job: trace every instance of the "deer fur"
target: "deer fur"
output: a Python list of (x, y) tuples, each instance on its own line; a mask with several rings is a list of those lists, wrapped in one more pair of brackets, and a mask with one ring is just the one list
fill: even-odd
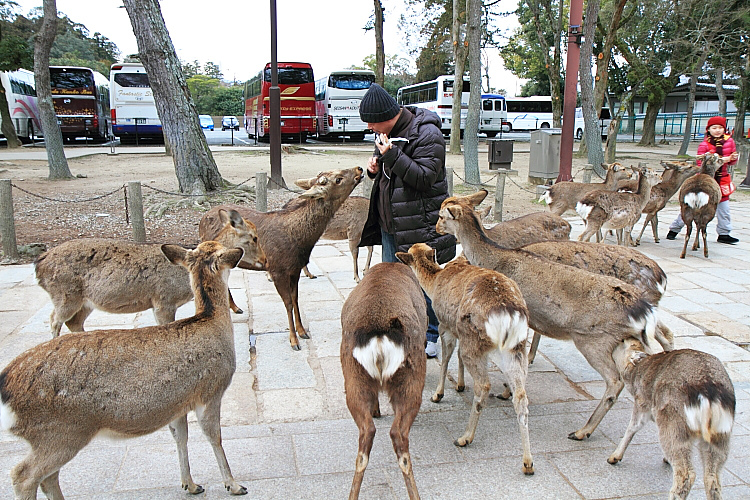
[(655, 421), (659, 430), (659, 439), (667, 462), (671, 464), (673, 471), (673, 483), (669, 495), (670, 499), (686, 499), (693, 485), (696, 475), (691, 463), (693, 442), (697, 442), (703, 464), (705, 493), (708, 500), (721, 500), (720, 473), (728, 457), (731, 432), (733, 427), (736, 403), (734, 387), (721, 361), (711, 354), (690, 349), (682, 349), (648, 356), (639, 342), (630, 338), (615, 349), (613, 356), (624, 381), (634, 400), (633, 412), (627, 429), (617, 448), (608, 459), (609, 464), (615, 464), (622, 460), (625, 451), (636, 432), (649, 420)]
[[(329, 240), (348, 240), (350, 251), (352, 255), (354, 274), (354, 279), (358, 284), (360, 280), (358, 266), (359, 244), (364, 226), (368, 217), (370, 200), (364, 197), (350, 196), (336, 212), (326, 228), (320, 239)], [(369, 270), (374, 246), (369, 245), (367, 258), (363, 274)], [(295, 181), (296, 185), (304, 189), (310, 189), (310, 181), (314, 179), (302, 179)], [(305, 265), (302, 270), (309, 279), (316, 278)]]
[(599, 275), (550, 261), (524, 250), (504, 249), (488, 238), (473, 208), (475, 195), (448, 198), (442, 204), (437, 225), (437, 232), (454, 234), (461, 242), (464, 252), (470, 263), (500, 272), (516, 282), (528, 306), (530, 327), (541, 334), (557, 339), (571, 339), (592, 367), (599, 372), (606, 384), (606, 390), (599, 404), (584, 427), (570, 434), (568, 438), (580, 440), (590, 436), (604, 416), (616, 401), (623, 385), (611, 356), (613, 350), (623, 339), (631, 337), (639, 339), (647, 346), (653, 346), (655, 340), (656, 308), (642, 297), (642, 292), (632, 285), (612, 277)]
[(683, 221), (687, 227), (684, 243), (680, 258), (685, 259), (687, 246), (695, 223), (697, 229), (692, 251), (696, 251), (700, 246), (699, 237), (703, 235), (704, 257), (708, 259), (708, 251), (706, 229), (709, 222), (714, 218), (718, 204), (721, 198), (721, 192), (718, 184), (714, 178), (715, 171), (723, 165), (723, 161), (719, 155), (714, 153), (705, 153), (702, 158), (702, 163), (698, 174), (686, 180), (680, 189), (679, 196), (681, 215)]
[(359, 444), (354, 476), (349, 499), (354, 500), (358, 498), (376, 430), (372, 416), (380, 417), (378, 394), (381, 390), (387, 393), (395, 414), (390, 434), (410, 500), (419, 499), (409, 448), (409, 432), (420, 408), (426, 372), (426, 357), (424, 353), (424, 342), (427, 325), (426, 301), (417, 279), (407, 266), (400, 263), (381, 263), (374, 266), (349, 295), (343, 306), (341, 317), (342, 335), (340, 354), (344, 380), (347, 406), (359, 430)]
[(290, 343), (293, 350), (301, 350), (298, 338), (309, 339), (309, 335), (302, 323), (298, 302), (298, 284), (301, 270), (308, 262), (313, 248), (335, 213), (362, 179), (363, 171), (360, 166), (348, 169), (336, 170), (320, 173), (311, 183), (311, 187), (280, 210), (264, 213), (239, 205), (214, 207), (202, 217), (199, 226), (199, 233), (202, 241), (210, 240), (216, 235), (220, 227), (218, 211), (222, 209), (234, 209), (257, 226), (260, 244), (266, 255), (267, 269), (273, 280), (274, 285), (286, 308), (290, 333)]
[(543, 241), (555, 241), (568, 240), (571, 230), (571, 226), (564, 218), (549, 212), (535, 212), (511, 220), (500, 222), (489, 228), (484, 228), (489, 238), (506, 248), (520, 248), (526, 245)]
[(204, 242), (192, 251), (173, 245), (162, 245), (162, 250), (168, 259), (187, 268), (190, 274), (196, 306), (196, 315), (170, 324), (127, 330), (105, 330), (64, 335), (33, 347), (17, 357), (0, 373), (1, 421), (9, 431), (31, 444), (30, 453), (10, 471), (16, 499), (34, 500), (40, 486), (47, 497), (56, 500), (63, 498), (58, 479), (60, 468), (67, 463), (98, 434), (133, 437), (149, 434), (168, 424), (177, 445), (181, 474), (182, 488), (193, 494), (203, 493), (203, 488), (192, 481), (187, 454), (187, 412), (194, 410), (204, 433), (211, 444), (227, 490), (233, 494), (246, 494), (247, 490), (233, 479), (221, 442), (220, 413), (222, 397), (235, 372), (234, 333), (229, 309), (227, 280), (230, 271), (242, 258), (242, 248), (227, 249), (215, 242)]
[(479, 418), (490, 389), (487, 361), (491, 356), (506, 376), (513, 394), (513, 403), (517, 416), (523, 450), (523, 473), (529, 475), (534, 473), (533, 460), (530, 448), (528, 425), (528, 400), (525, 388), (528, 364), (525, 347), (528, 330), (528, 312), (521, 291), (513, 281), (499, 272), (470, 265), (464, 257), (448, 263), (443, 270), (437, 263), (434, 250), (425, 244), (414, 244), (407, 253), (399, 252), (395, 256), (412, 268), (420, 284), (432, 301), (433, 308), (440, 322), (440, 336), (442, 344), (441, 378), (431, 401), (438, 403), (443, 397), (447, 367), (458, 340), (461, 361), (468, 369), (474, 381), (474, 398), (466, 431), (453, 444), (463, 447), (473, 442)]
[[(50, 295), (54, 308), (50, 318), (50, 326), (53, 337), (59, 336), (63, 323), (73, 332), (84, 332), (84, 322), (95, 308), (111, 313), (134, 313), (152, 308), (158, 325), (175, 321), (176, 309), (193, 299), (189, 273), (181, 266), (175, 265), (166, 260), (159, 244), (142, 244), (121, 240), (87, 238), (68, 241), (42, 254), (34, 264), (38, 283)], [(215, 239), (227, 247), (241, 247), (245, 252), (242, 261), (247, 265), (260, 269), (265, 267), (265, 255), (258, 245), (255, 226), (250, 221), (243, 221), (239, 213), (222, 211), (219, 215), (221, 228)], [(244, 312), (233, 301), (230, 293), (230, 307), (237, 314)]]
[(567, 209), (575, 209), (577, 203), (587, 194), (596, 190), (602, 190), (611, 191), (615, 190), (618, 181), (630, 177), (630, 172), (623, 167), (620, 163), (613, 163), (611, 164), (601, 164), (607, 170), (605, 179), (603, 183), (559, 182), (553, 185), (539, 198), (539, 202), (544, 201), (548, 206), (551, 212), (556, 215), (562, 215)]
[(649, 200), (651, 189), (651, 179), (646, 168), (642, 166), (639, 170), (639, 182), (636, 193), (598, 190), (590, 192), (580, 200), (576, 206), (576, 210), (585, 223), (585, 229), (579, 237), (579, 241), (589, 241), (592, 235), (597, 234), (597, 242), (600, 240), (598, 234), (601, 229), (613, 229), (618, 230), (618, 245), (632, 245), (631, 229), (639, 219), (643, 209)]
[(665, 171), (662, 176), (662, 181), (652, 187), (650, 194), (650, 199), (641, 212), (647, 215), (639, 235), (635, 241), (636, 246), (640, 244), (641, 238), (649, 222), (652, 228), (655, 243), (659, 243), (658, 228), (658, 212), (664, 208), (670, 199), (682, 185), (684, 181), (698, 172), (699, 168), (693, 162), (666, 162), (662, 161), (661, 164), (665, 167)]

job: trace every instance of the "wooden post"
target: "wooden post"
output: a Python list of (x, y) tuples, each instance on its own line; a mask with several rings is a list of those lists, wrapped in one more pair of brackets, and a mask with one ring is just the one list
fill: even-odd
[(495, 199), (493, 211), (494, 211), (494, 220), (500, 222), (502, 221), (503, 202), (505, 182), (507, 173), (502, 169), (498, 169), (497, 174), (497, 182), (495, 195)]
[(141, 185), (139, 181), (129, 181), (127, 189), (128, 191), (128, 206), (132, 227), (133, 239), (135, 242), (142, 243), (146, 241), (145, 226), (143, 213), (143, 209)]
[(586, 164), (584, 165), (583, 178), (583, 182), (586, 183), (591, 183), (592, 173), (593, 169), (593, 165), (591, 164)]
[(257, 172), (256, 175), (256, 210), (260, 212), (267, 212), (267, 191), (268, 187), (267, 172)]
[(20, 256), (18, 252), (13, 211), (12, 188), (10, 179), (2, 179), (0, 182), (0, 236), (2, 239), (2, 244), (4, 255), (5, 262), (15, 262), (19, 260)]
[(453, 182), (453, 171), (452, 167), (446, 167), (446, 178), (448, 190), (448, 194), (449, 196), (453, 196), (454, 189)]

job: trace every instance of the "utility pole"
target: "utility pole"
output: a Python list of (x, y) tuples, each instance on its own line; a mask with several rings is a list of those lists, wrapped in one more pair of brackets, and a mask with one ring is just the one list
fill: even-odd
[(269, 90), (270, 120), (270, 144), (271, 178), (269, 184), (269, 189), (278, 189), (285, 186), (282, 174), (281, 149), (280, 114), (280, 90), (278, 84), (277, 49), (277, 31), (276, 0), (270, 0), (271, 32), (271, 86)]
[(564, 101), (559, 174), (556, 182), (572, 181), (572, 158), (574, 138), (575, 112), (577, 92), (580, 45), (583, 32), (582, 27), (582, 20), (583, 0), (571, 0), (569, 21), (565, 78)]

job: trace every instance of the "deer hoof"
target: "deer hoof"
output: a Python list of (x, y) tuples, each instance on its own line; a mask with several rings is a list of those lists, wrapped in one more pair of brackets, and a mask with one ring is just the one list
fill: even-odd
[(236, 308), (234, 311), (234, 313), (240, 315), (244, 313), (244, 311), (240, 308)]
[(456, 392), (464, 392), (465, 390), (465, 385), (457, 385), (456, 388)]
[(462, 437), (454, 441), (454, 445), (460, 447), (464, 447), (471, 443), (470, 442), (470, 441)]
[(436, 393), (431, 397), (431, 401), (435, 403), (438, 403), (443, 399), (444, 395), (445, 394), (440, 394)]
[(237, 485), (237, 489), (230, 486), (226, 486), (227, 491), (232, 495), (246, 495), (248, 492), (247, 488), (241, 485)]
[(571, 432), (568, 436), (568, 438), (572, 440), (581, 441), (587, 437), (588, 437), (588, 435), (581, 437), (578, 436), (578, 431), (574, 432)]
[(298, 351), (302, 350), (301, 349), (301, 346), (300, 348), (299, 344), (294, 344), (291, 346), (293, 350)]
[(306, 332), (302, 333), (301, 333), (297, 336), (302, 339), (310, 339), (310, 337), (308, 333)]
[(618, 463), (621, 460), (613, 456), (610, 456), (607, 460), (608, 463), (613, 465)]
[(183, 489), (185, 489), (189, 494), (196, 495), (201, 494), (204, 492), (204, 488), (200, 485), (195, 484), (193, 488), (192, 489), (187, 485), (183, 485)]
[(534, 470), (533, 462), (530, 464), (524, 464), (522, 470), (525, 475), (534, 475), (535, 471)]

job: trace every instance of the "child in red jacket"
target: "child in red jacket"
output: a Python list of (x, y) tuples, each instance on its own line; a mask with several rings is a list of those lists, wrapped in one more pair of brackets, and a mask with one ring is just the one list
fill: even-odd
[[(729, 234), (732, 230), (729, 206), (729, 201), (731, 178), (728, 172), (728, 166), (733, 165), (737, 162), (738, 156), (734, 140), (726, 132), (726, 118), (715, 116), (710, 118), (706, 127), (707, 132), (697, 151), (697, 155), (700, 156), (707, 152), (719, 154), (725, 163), (715, 172), (715, 178), (721, 188), (722, 196), (716, 211), (718, 243), (734, 244), (740, 241)], [(669, 227), (667, 239), (674, 240), (684, 225), (682, 219), (679, 214)], [(700, 165), (700, 159), (697, 164)]]

